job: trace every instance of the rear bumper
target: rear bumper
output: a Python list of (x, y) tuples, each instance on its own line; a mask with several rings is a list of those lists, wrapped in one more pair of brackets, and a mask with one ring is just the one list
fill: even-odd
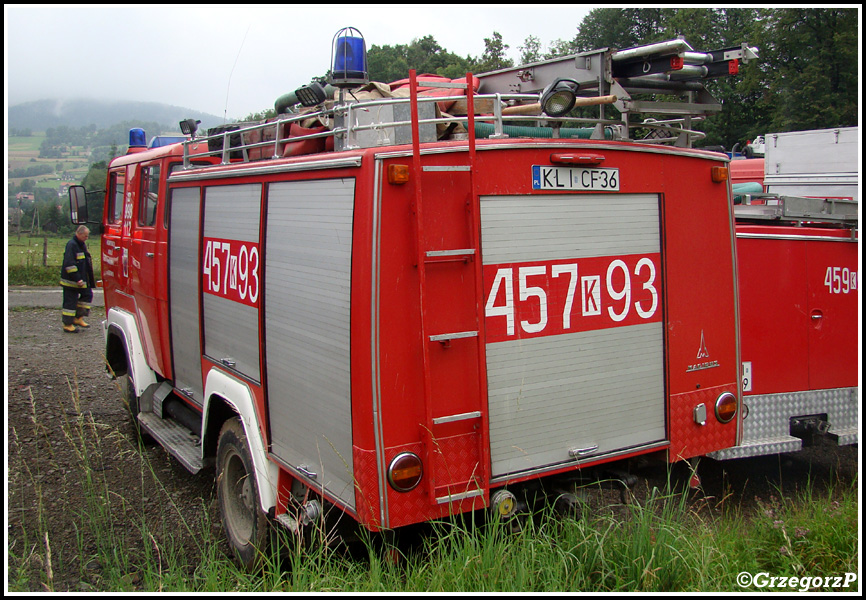
[(825, 415), (830, 426), (826, 435), (840, 446), (858, 443), (859, 418), (858, 387), (750, 396), (744, 397), (744, 403), (749, 410), (742, 422), (743, 434), (741, 443), (737, 446), (707, 454), (711, 458), (724, 460), (797, 451), (803, 447), (803, 440), (791, 434), (791, 418), (814, 415)]

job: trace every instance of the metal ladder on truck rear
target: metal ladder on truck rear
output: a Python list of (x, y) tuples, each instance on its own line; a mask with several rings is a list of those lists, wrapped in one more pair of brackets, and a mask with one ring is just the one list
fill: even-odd
[[(605, 120), (604, 105), (599, 106), (599, 118), (583, 120), (596, 125), (592, 139), (604, 139), (605, 125), (617, 129), (616, 139), (626, 140), (633, 139), (628, 129), (639, 128), (650, 131), (642, 141), (657, 143), (671, 143), (680, 147), (689, 147), (692, 140), (704, 136), (701, 132), (689, 130), (693, 120), (721, 110), (721, 104), (705, 89), (704, 82), (709, 79), (737, 74), (740, 60), (745, 63), (758, 58), (757, 49), (745, 45), (706, 52), (695, 52), (686, 41), (680, 38), (621, 50), (604, 48), (477, 75), (481, 82), (478, 94), (539, 93), (560, 78), (568, 78), (578, 82), (581, 96), (617, 96), (613, 105), (621, 114), (621, 120)], [(631, 114), (669, 115), (674, 118), (664, 120), (646, 119), (638, 124), (628, 121)], [(680, 96), (678, 101), (644, 100), (634, 98), (640, 94)], [(547, 121), (556, 121), (547, 117), (541, 117)]]
[[(464, 377), (478, 381), (477, 399), (486, 399), (486, 369), (484, 349), (479, 333), (483, 323), (482, 282), (480, 247), (480, 218), (475, 185), (475, 147), (473, 77), (467, 72), (466, 83), (423, 83), (430, 87), (457, 87), (466, 89), (467, 110), (468, 150), (465, 164), (439, 165), (422, 165), (419, 130), (418, 83), (415, 70), (410, 70), (410, 101), (412, 136), (412, 168), (415, 184), (414, 197), (416, 264), (418, 268), (425, 411), (425, 442), (428, 454), (428, 496), (439, 505), (479, 498), (487, 505), (486, 491), (489, 478), (489, 449), (487, 425), (483, 407), (457, 414), (437, 415), (438, 403), (433, 389), (434, 371), (442, 353), (449, 352), (452, 344), (475, 344), (476, 364), (462, 364), (463, 374), (451, 372), (450, 377)], [(458, 187), (468, 190), (466, 224), (471, 248), (431, 248), (427, 246), (430, 239), (425, 212), (432, 186), (424, 186), (424, 180), (433, 177), (455, 177), (464, 182)], [(436, 277), (446, 281), (456, 277), (467, 282), (472, 289), (454, 295), (474, 299), (474, 329), (455, 331), (438, 331), (432, 321), (435, 316), (428, 301), (432, 290), (428, 271), (434, 264), (437, 269)], [(455, 452), (443, 447), (446, 442), (438, 433), (443, 426), (463, 422), (474, 432), (463, 436), (474, 439), (473, 448)], [(449, 461), (462, 455), (475, 465), (449, 465)], [(447, 198), (437, 198), (437, 204), (447, 203)], [(451, 201), (463, 203), (463, 198), (455, 197)]]

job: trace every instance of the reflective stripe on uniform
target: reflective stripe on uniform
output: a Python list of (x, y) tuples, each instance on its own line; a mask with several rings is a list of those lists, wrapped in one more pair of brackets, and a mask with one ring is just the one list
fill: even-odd
[(74, 266), (69, 266), (64, 269), (69, 273), (76, 272), (78, 271), (78, 270), (77, 266), (72, 265)]
[(60, 282), (61, 286), (72, 287), (76, 288), (80, 287), (78, 284), (78, 282), (64, 279), (61, 279)]

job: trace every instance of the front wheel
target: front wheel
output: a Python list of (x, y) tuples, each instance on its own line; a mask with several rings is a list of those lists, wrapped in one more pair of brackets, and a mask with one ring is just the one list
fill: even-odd
[(140, 402), (135, 390), (135, 385), (131, 375), (128, 373), (117, 378), (120, 389), (122, 399), (133, 420), (136, 420), (140, 410)]
[(120, 389), (122, 400), (131, 416), (131, 419), (137, 435), (143, 442), (148, 443), (152, 441), (152, 438), (142, 430), (137, 418), (140, 411), (140, 398), (136, 393), (135, 384), (131, 375), (128, 371), (126, 374), (117, 378)]
[(234, 417), (225, 422), (221, 430), (218, 441), (216, 471), (217, 475), (217, 493), (223, 526), (230, 546), (234, 554), (247, 570), (254, 570), (269, 545), (269, 526), (267, 517), (260, 508), (259, 493), (246, 435), (239, 417)]

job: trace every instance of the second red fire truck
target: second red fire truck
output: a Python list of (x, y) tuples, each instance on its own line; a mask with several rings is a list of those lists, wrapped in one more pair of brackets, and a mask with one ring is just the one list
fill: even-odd
[(858, 317), (859, 297), (858, 264), (859, 250), (857, 128), (830, 129), (765, 135), (765, 156), (730, 162), (735, 205), (743, 378), (743, 433), (739, 445), (710, 454), (715, 458), (728, 459), (795, 451), (823, 436), (841, 445), (858, 443), (859, 401)]
[[(291, 96), (312, 111), (218, 133), (159, 148), (138, 147), (111, 162), (102, 225), (102, 268), (106, 306), (106, 356), (144, 433), (158, 440), (193, 473), (215, 464), (221, 514), (229, 543), (242, 563), (252, 565), (267, 545), (270, 520), (295, 531), (334, 513), (369, 530), (385, 530), (487, 507), (506, 518), (515, 512), (525, 488), (563, 489), (580, 473), (649, 454), (674, 463), (737, 445), (741, 435), (741, 385), (734, 226), (726, 156), (690, 148), (689, 120), (720, 108), (703, 87), (703, 79), (731, 73), (755, 54), (747, 47), (696, 53), (682, 40), (618, 51), (606, 49), (445, 83), (412, 75), (407, 83), (373, 86), (387, 97), (359, 100), (347, 90), (363, 84), (363, 39), (351, 30), (334, 38), (334, 98), (316, 83)], [(567, 129), (564, 116), (576, 103), (601, 107), (589, 128)], [(683, 115), (678, 121), (634, 123), (631, 117), (649, 112)], [(654, 102), (634, 99), (636, 93), (680, 94), (681, 101)], [(622, 119), (604, 119), (603, 103), (619, 108)], [(75, 201), (76, 221), (86, 221), (86, 205)], [(636, 125), (652, 139), (635, 139)]]

